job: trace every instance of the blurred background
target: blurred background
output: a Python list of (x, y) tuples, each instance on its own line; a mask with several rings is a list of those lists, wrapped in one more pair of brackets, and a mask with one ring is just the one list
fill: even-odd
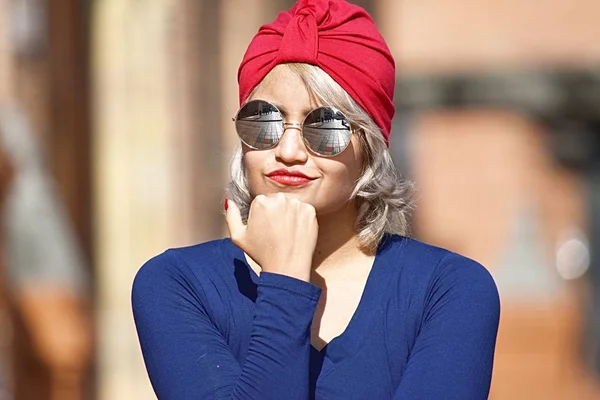
[[(236, 71), (246, 47), (258, 27), (295, 3), (291, 0), (0, 0), (0, 350), (0, 400), (155, 399), (145, 372), (130, 309), (130, 288), (136, 270), (148, 259), (169, 247), (182, 246), (226, 235), (221, 211), (229, 158), (237, 141), (231, 118), (238, 109)], [(503, 304), (491, 400), (540, 399), (600, 399), (600, 39), (600, 2), (596, 0), (491, 1), (471, 0), (354, 0), (373, 15), (397, 60), (397, 110), (390, 148), (403, 174), (416, 182), (418, 193), (413, 228), (416, 238), (466, 254), (484, 264), (497, 281)]]

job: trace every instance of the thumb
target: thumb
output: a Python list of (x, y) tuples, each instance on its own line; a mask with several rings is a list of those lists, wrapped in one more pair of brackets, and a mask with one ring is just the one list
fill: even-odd
[(243, 222), (240, 210), (236, 204), (232, 201), (228, 199), (225, 199), (226, 217), (226, 222), (228, 230), (231, 238), (234, 243), (239, 245), (239, 243), (244, 236), (246, 230), (246, 226)]

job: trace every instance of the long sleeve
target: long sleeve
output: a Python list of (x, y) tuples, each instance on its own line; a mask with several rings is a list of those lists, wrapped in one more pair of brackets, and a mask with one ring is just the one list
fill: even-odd
[(450, 255), (442, 259), (430, 284), (421, 327), (402, 379), (393, 399), (398, 400), (423, 399), (438, 400), (480, 400), (487, 399), (490, 387), (495, 345), (500, 313), (500, 303), (496, 286), (490, 274), (485, 268), (473, 261), (456, 255)]
[(198, 278), (169, 251), (145, 264), (137, 274), (133, 285), (132, 302), (135, 322), (148, 373), (157, 396), (162, 400), (213, 399), (273, 399), (308, 400), (309, 386), (310, 326), (321, 289), (309, 283), (276, 274), (262, 273), (259, 279), (251, 337), (245, 361), (241, 365), (232, 353), (223, 334), (212, 319), (209, 300), (198, 288), (203, 286), (191, 281)]

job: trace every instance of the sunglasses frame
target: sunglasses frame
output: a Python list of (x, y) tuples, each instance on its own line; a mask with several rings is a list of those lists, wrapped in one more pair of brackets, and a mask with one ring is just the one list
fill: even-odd
[[(278, 108), (278, 107), (268, 101), (260, 99), (253, 99), (241, 106), (234, 117), (232, 117), (232, 121), (236, 124), (236, 132), (240, 141), (253, 150), (269, 150), (275, 148), (280, 142), (287, 129), (298, 129), (300, 132), (306, 148), (312, 153), (320, 157), (335, 157), (339, 155), (347, 149), (351, 141), (350, 139), (342, 150), (334, 154), (321, 154), (312, 149), (304, 135), (304, 128), (305, 122), (309, 115), (318, 110), (324, 108), (332, 110), (337, 113), (341, 114), (348, 123), (349, 126), (350, 138), (355, 132), (351, 122), (343, 112), (332, 106), (321, 106), (313, 109), (307, 113), (302, 122), (299, 123), (295, 122), (284, 122), (283, 113)], [(251, 102), (261, 102), (266, 103), (277, 111), (281, 117), (281, 122), (283, 130), (277, 141), (271, 146), (264, 148), (258, 148), (247, 143), (242, 138), (237, 127), (237, 122), (239, 119), (240, 112)]]

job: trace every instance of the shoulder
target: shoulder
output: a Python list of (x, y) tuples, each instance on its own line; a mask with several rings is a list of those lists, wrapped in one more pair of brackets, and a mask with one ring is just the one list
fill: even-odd
[(413, 286), (411, 292), (415, 293), (414, 289), (420, 288), (423, 295), (430, 300), (437, 298), (442, 294), (449, 296), (469, 298), (477, 298), (486, 302), (492, 307), (499, 307), (499, 297), (497, 287), (491, 274), (482, 264), (470, 258), (443, 248), (431, 245), (412, 238), (398, 236), (394, 235), (387, 246), (386, 257), (401, 268), (401, 279), (405, 285)]
[(463, 277), (471, 277), (472, 279), (488, 281), (492, 279), (491, 275), (485, 267), (478, 262), (472, 259), (444, 248), (438, 247), (418, 240), (413, 238), (394, 235), (390, 235), (383, 244), (381, 252), (382, 256), (395, 264), (402, 264), (402, 268), (410, 272), (433, 278), (442, 275), (459, 275)]
[(395, 263), (404, 264), (404, 268), (415, 268), (424, 273), (430, 273), (436, 267), (439, 262), (451, 253), (449, 250), (431, 245), (410, 237), (395, 235), (386, 235), (383, 240), (380, 250), (381, 255), (389, 260), (394, 260)]
[(133, 282), (133, 294), (154, 293), (160, 288), (167, 289), (171, 287), (178, 288), (182, 286), (189, 288), (200, 286), (205, 279), (223, 269), (228, 255), (232, 250), (233, 245), (229, 239), (220, 239), (185, 247), (169, 249), (145, 262), (137, 272)]

